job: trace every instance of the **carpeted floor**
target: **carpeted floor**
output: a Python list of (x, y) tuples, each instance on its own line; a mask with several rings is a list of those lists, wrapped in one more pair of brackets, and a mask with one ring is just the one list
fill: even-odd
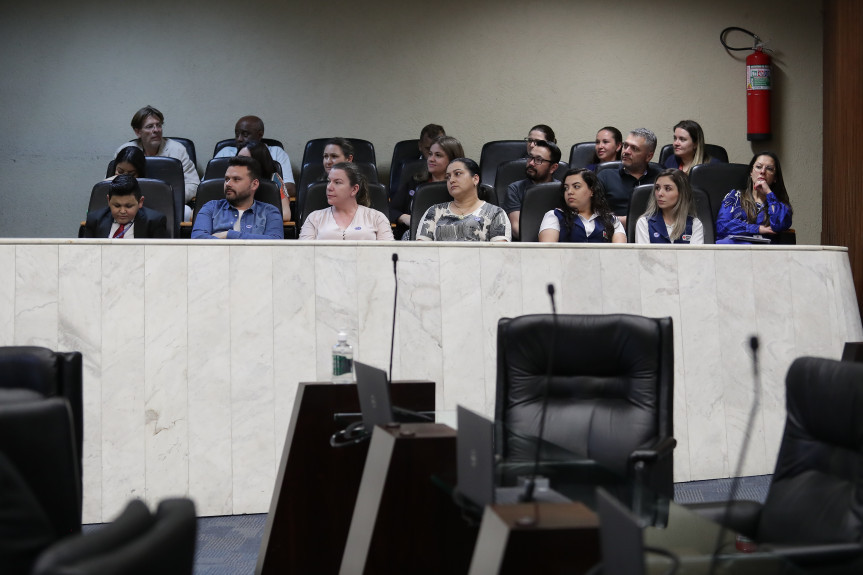
[[(266, 518), (266, 514), (199, 518), (198, 524), (198, 541), (195, 556), (195, 575), (242, 575), (254, 573), (257, 557), (264, 530)], [(699, 502), (721, 501), (728, 498), (732, 480), (728, 479), (675, 483), (675, 501), (680, 504)], [(740, 478), (736, 499), (749, 499), (764, 502), (772, 475)], [(96, 528), (96, 526), (86, 526), (85, 531)]]

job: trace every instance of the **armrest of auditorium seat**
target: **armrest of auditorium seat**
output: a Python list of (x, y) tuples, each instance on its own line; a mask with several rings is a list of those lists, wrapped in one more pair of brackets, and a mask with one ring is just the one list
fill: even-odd
[(742, 500), (727, 502), (717, 502), (686, 504), (686, 508), (707, 519), (752, 539), (756, 537), (758, 525), (763, 505), (754, 501)]

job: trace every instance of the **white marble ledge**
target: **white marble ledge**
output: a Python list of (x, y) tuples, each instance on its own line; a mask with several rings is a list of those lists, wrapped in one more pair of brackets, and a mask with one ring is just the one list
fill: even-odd
[(205, 240), (167, 239), (129, 239), (117, 240), (113, 239), (47, 238), (0, 238), (0, 245), (103, 245), (110, 244), (127, 245), (222, 246), (226, 245), (295, 246), (320, 246), (324, 247), (341, 246), (378, 246), (385, 249), (400, 248), (437, 248), (442, 247), (457, 248), (504, 249), (512, 248), (529, 249), (600, 249), (621, 250), (642, 249), (646, 250), (767, 251), (789, 251), (800, 252), (823, 251), (847, 252), (849, 248), (842, 246), (801, 245), (719, 245), (715, 244), (695, 245), (619, 244), (512, 242), (443, 242), (421, 241), (408, 242), (398, 241), (340, 241), (280, 240)]

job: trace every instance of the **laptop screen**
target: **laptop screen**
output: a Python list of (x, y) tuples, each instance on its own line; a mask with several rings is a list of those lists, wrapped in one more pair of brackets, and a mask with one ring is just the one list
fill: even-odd
[(385, 371), (354, 360), (357, 390), (362, 414), (363, 424), (368, 433), (372, 432), (375, 425), (385, 426), (394, 421), (393, 411), (390, 396), (390, 390), (388, 378)]
[(457, 411), (457, 488), (461, 495), (481, 507), (491, 504), (494, 498), (494, 474), (493, 445), (494, 423), (480, 415), (459, 405)]

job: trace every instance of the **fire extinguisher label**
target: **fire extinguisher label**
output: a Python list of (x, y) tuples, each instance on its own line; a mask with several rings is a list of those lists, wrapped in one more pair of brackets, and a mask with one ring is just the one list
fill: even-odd
[(771, 73), (770, 66), (766, 65), (752, 65), (747, 67), (747, 90), (771, 90)]

